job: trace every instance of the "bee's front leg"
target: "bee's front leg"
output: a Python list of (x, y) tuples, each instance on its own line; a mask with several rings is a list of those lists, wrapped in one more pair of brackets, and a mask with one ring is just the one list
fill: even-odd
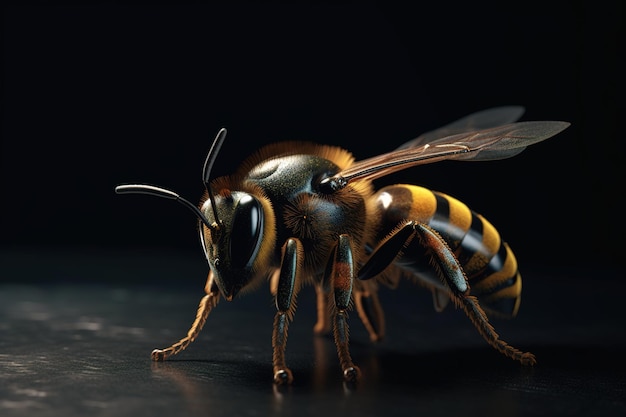
[(151, 354), (152, 361), (162, 361), (173, 355), (177, 354), (186, 348), (189, 344), (195, 340), (203, 327), (211, 310), (216, 306), (220, 298), (220, 294), (218, 289), (213, 280), (213, 275), (210, 271), (205, 288), (206, 295), (201, 300), (197, 311), (196, 318), (188, 332), (187, 335), (169, 347), (164, 349), (154, 349)]
[(290, 384), (293, 380), (292, 371), (286, 366), (285, 353), (289, 321), (290, 322), (295, 312), (295, 300), (300, 281), (299, 276), (301, 269), (304, 254), (301, 242), (297, 239), (291, 238), (284, 244), (280, 271), (277, 284), (275, 300), (277, 309), (278, 310), (274, 318), (272, 344), (273, 348), (273, 362), (274, 382), (279, 385), (284, 384)]
[(354, 280), (354, 265), (350, 240), (348, 235), (343, 234), (339, 236), (338, 243), (331, 258), (330, 280), (334, 294), (334, 310), (333, 315), (334, 337), (337, 348), (340, 364), (342, 368), (344, 380), (348, 382), (356, 382), (360, 377), (360, 370), (357, 366), (353, 364), (349, 350), (349, 330), (347, 318), (347, 311), (350, 305)]

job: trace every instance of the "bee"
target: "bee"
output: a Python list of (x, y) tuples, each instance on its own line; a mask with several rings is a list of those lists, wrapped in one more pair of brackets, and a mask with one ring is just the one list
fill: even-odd
[(184, 350), (198, 336), (210, 313), (222, 298), (229, 301), (267, 281), (276, 306), (272, 335), (274, 384), (290, 384), (294, 377), (287, 364), (285, 352), (289, 325), (295, 315), (297, 295), (304, 285), (314, 286), (317, 297), (317, 319), (313, 331), (318, 334), (333, 333), (343, 377), (346, 382), (356, 382), (362, 373), (352, 360), (349, 348), (348, 310), (355, 308), (372, 341), (381, 340), (385, 331), (384, 314), (377, 293), (379, 285), (395, 287), (403, 277), (408, 277), (432, 291), (435, 309), (440, 311), (451, 301), (465, 313), (487, 343), (504, 355), (525, 365), (534, 365), (537, 361), (532, 353), (519, 350), (502, 340), (488, 320), (488, 315), (514, 317), (519, 309), (522, 283), (515, 255), (490, 222), (453, 197), (415, 185), (395, 183), (375, 191), (373, 181), (403, 169), (444, 160), (473, 161), (497, 160), (514, 156), (530, 145), (554, 136), (570, 125), (565, 121), (517, 121), (525, 110), (519, 106), (503, 106), (476, 112), (443, 127), (423, 134), (390, 152), (356, 162), (351, 153), (339, 147), (294, 141), (267, 145), (243, 162), (233, 175), (211, 179), (211, 171), (226, 136), (226, 129), (220, 129), (212, 144), (203, 167), (204, 194), (198, 207), (172, 191), (151, 185), (131, 184), (116, 186), (117, 194), (144, 193), (178, 201), (195, 213), (198, 219), (200, 241), (209, 267), (204, 296), (199, 303), (197, 315), (186, 336), (166, 348), (153, 350), (151, 359), (161, 361)]

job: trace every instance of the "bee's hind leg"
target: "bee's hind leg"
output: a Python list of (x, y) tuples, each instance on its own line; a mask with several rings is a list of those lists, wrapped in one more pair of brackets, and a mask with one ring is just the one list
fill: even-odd
[(453, 301), (462, 308), (484, 339), (494, 348), (509, 358), (519, 361), (524, 365), (532, 365), (536, 363), (535, 356), (529, 352), (523, 352), (501, 340), (493, 327), (489, 322), (485, 313), (475, 296), (469, 295), (470, 287), (464, 272), (456, 257), (442, 237), (430, 227), (420, 223), (409, 223), (416, 231), (420, 244), (427, 249), (433, 263), (440, 277), (451, 291)]

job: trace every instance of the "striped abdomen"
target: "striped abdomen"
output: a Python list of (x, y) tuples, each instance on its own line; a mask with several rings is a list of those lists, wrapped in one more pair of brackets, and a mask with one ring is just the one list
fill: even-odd
[[(499, 233), (485, 218), (469, 209), (465, 204), (447, 195), (412, 185), (394, 185), (383, 188), (374, 196), (381, 211), (381, 217), (379, 237), (384, 237), (401, 222), (408, 220), (418, 221), (431, 227), (440, 234), (454, 252), (465, 272), (471, 288), (471, 294), (477, 296), (481, 304), (487, 311), (508, 317), (514, 316), (519, 308), (521, 289), (521, 279), (515, 257), (507, 244), (501, 240)], [(395, 264), (405, 270), (410, 271), (427, 284), (441, 286), (441, 282), (436, 276), (429, 263), (429, 259), (424, 250), (415, 239), (404, 251)]]

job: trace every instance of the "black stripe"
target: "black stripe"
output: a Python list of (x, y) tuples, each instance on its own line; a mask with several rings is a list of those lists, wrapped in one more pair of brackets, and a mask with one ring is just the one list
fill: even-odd
[(437, 193), (433, 193), (436, 199), (436, 210), (434, 214), (429, 223), (429, 226), (434, 229), (443, 234), (448, 226), (450, 221), (450, 208), (447, 199)]
[[(410, 189), (402, 186), (396, 186), (392, 187), (384, 188), (384, 192), (391, 196), (392, 201), (391, 205), (382, 211), (381, 226), (384, 226), (384, 232), (383, 236), (387, 234), (390, 230), (394, 228), (401, 222), (407, 220), (414, 203), (413, 200), (413, 195)], [(378, 207), (382, 210), (382, 205)]]
[(473, 256), (478, 252), (484, 250), (483, 237), (483, 221), (472, 211), (472, 221), (469, 229), (461, 241), (460, 246), (457, 251), (457, 258), (462, 265), (466, 265)]
[(447, 198), (437, 193), (433, 193), (436, 199), (436, 210), (428, 225), (435, 230), (441, 235), (452, 250), (456, 249), (454, 242), (454, 236), (452, 236), (453, 227), (451, 227), (450, 216), (450, 207)]

